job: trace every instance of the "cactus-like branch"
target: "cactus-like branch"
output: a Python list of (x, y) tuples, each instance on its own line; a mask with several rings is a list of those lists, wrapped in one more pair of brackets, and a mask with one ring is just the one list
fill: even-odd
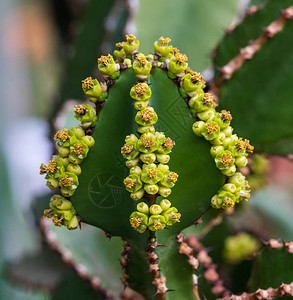
[(226, 65), (221, 68), (221, 73), (219, 77), (215, 82), (211, 82), (211, 92), (217, 96), (219, 96), (220, 91), (222, 85), (225, 80), (229, 80), (233, 75), (235, 71), (236, 71), (242, 66), (245, 61), (252, 59), (256, 52), (260, 50), (262, 45), (268, 40), (272, 38), (281, 31), (285, 23), (293, 18), (293, 6), (291, 6), (286, 9), (282, 11), (281, 16), (276, 20), (270, 23), (264, 30), (262, 35), (258, 39), (250, 41), (248, 45), (240, 50), (239, 54), (228, 62)]

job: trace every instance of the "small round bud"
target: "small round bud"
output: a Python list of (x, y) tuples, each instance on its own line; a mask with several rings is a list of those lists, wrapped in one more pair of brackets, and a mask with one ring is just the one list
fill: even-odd
[(226, 137), (224, 133), (220, 132), (217, 138), (214, 139), (210, 141), (211, 144), (215, 146), (219, 146), (223, 144), (223, 141)]
[(52, 189), (52, 190), (57, 188), (59, 187), (59, 183), (57, 179), (53, 178), (49, 178), (47, 181), (46, 185), (51, 189)]
[(169, 162), (170, 158), (170, 157), (169, 155), (161, 154), (157, 154), (157, 160), (159, 163), (166, 164)]
[(75, 190), (74, 189), (70, 190), (64, 187), (61, 187), (61, 192), (64, 197), (70, 197), (74, 194)]
[(233, 164), (232, 166), (227, 169), (225, 169), (221, 170), (222, 174), (229, 177), (235, 174), (236, 170), (236, 166)]
[(74, 135), (79, 139), (80, 139), (85, 135), (84, 131), (81, 127), (77, 126), (70, 128), (70, 131), (69, 132), (71, 136)]
[(159, 188), (157, 184), (146, 184), (144, 185), (144, 189), (148, 194), (155, 195), (157, 192), (158, 194)]
[(161, 163), (161, 164), (158, 165), (158, 170), (162, 172), (163, 173), (167, 173), (168, 175), (169, 171), (169, 166)]
[(224, 151), (224, 147), (222, 146), (212, 146), (210, 150), (210, 153), (213, 158), (217, 157), (215, 156), (221, 155)]
[(159, 194), (163, 197), (167, 197), (171, 194), (171, 190), (170, 188), (160, 187), (159, 190)]
[(245, 178), (240, 172), (236, 172), (238, 173), (235, 173), (233, 177), (229, 178), (229, 182), (234, 184), (237, 187), (245, 184)]
[(156, 204), (152, 204), (154, 205), (151, 205), (150, 210), (150, 214), (154, 215), (158, 215), (163, 211), (160, 205)]
[(83, 135), (82, 140), (89, 148), (90, 149), (94, 146), (95, 142), (94, 138), (92, 136), (87, 135), (85, 136), (84, 137)]
[(210, 119), (215, 115), (215, 111), (214, 109), (210, 109), (210, 110), (205, 111), (197, 114), (198, 118), (203, 121), (206, 121)]
[(222, 189), (227, 191), (231, 193), (235, 193), (237, 188), (236, 187), (235, 185), (231, 183), (226, 183), (228, 184), (224, 184), (222, 188)]
[(81, 174), (81, 167), (79, 165), (70, 163), (66, 168), (67, 171), (75, 174), (78, 176)]
[(145, 109), (148, 105), (149, 101), (134, 101), (134, 102), (133, 104), (135, 109), (137, 110), (141, 110)]
[(171, 206), (171, 202), (169, 200), (165, 199), (163, 199), (160, 203), (160, 205), (163, 211), (164, 211), (170, 208)]
[(137, 210), (142, 213), (147, 214), (149, 214), (149, 207), (145, 202), (141, 202), (137, 204)]
[(139, 158), (135, 158), (137, 159), (131, 159), (126, 161), (126, 165), (128, 168), (132, 168), (136, 166), (137, 166), (137, 165), (139, 162)]
[(77, 228), (79, 226), (79, 222), (76, 216), (73, 216), (71, 220), (69, 222), (67, 226), (67, 227), (69, 230), (73, 230)]
[(141, 169), (139, 166), (134, 166), (136, 167), (132, 167), (130, 170), (130, 174), (132, 175), (136, 174), (134, 175), (140, 175), (142, 170)]
[(70, 149), (67, 147), (62, 147), (64, 146), (58, 148), (58, 152), (61, 158), (62, 157), (67, 157), (70, 153)]
[(58, 156), (60, 155), (53, 155), (52, 159), (56, 161), (56, 162), (59, 161), (65, 166), (63, 167), (67, 167), (70, 162), (69, 161), (68, 157), (63, 157), (65, 158)]
[(226, 137), (230, 137), (232, 135), (233, 129), (231, 126), (229, 126), (225, 129), (221, 131), (225, 134)]
[(201, 121), (197, 121), (199, 122), (195, 122), (192, 127), (193, 132), (198, 136), (201, 136), (201, 133), (205, 125), (205, 122)]
[(139, 126), (137, 131), (141, 134), (146, 133), (155, 133), (155, 130), (154, 126)]
[(146, 154), (142, 154), (140, 155), (140, 159), (143, 163), (147, 164), (151, 164), (155, 162), (156, 158), (156, 155), (153, 153), (148, 153)]
[(246, 166), (247, 164), (247, 158), (244, 156), (240, 156), (235, 159), (235, 163), (237, 167), (242, 168)]
[(80, 164), (82, 161), (82, 159), (78, 158), (76, 155), (71, 153), (72, 154), (69, 154), (68, 158), (71, 163), (76, 164)]
[(143, 188), (141, 188), (141, 189), (137, 191), (130, 194), (130, 197), (134, 200), (136, 201), (142, 198), (143, 197), (145, 192)]

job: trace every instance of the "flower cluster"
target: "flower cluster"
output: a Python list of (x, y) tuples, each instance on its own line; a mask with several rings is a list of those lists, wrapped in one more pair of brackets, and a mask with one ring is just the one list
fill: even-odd
[(70, 201), (66, 199), (59, 195), (55, 195), (51, 197), (49, 207), (50, 205), (50, 209), (46, 209), (44, 212), (44, 216), (48, 218), (52, 218), (52, 220), (55, 226), (59, 226), (59, 227), (63, 225), (68, 227), (67, 228), (70, 230), (75, 229), (78, 227), (79, 223), (75, 210)]
[(170, 159), (169, 155), (175, 143), (171, 138), (167, 137), (161, 132), (156, 132), (154, 125), (158, 120), (158, 116), (152, 107), (148, 106), (151, 95), (151, 91), (149, 85), (145, 82), (140, 82), (131, 88), (130, 95), (134, 102), (134, 106), (138, 111), (135, 117), (138, 128), (139, 138), (134, 134), (128, 135), (125, 140), (125, 143), (121, 150), (122, 155), (127, 159), (126, 164), (130, 169), (130, 175), (124, 179), (124, 185), (133, 200), (138, 200), (144, 198), (149, 201), (150, 197), (154, 200), (149, 205), (144, 202), (139, 203), (137, 207), (137, 211), (132, 213), (130, 217), (130, 222), (132, 227), (139, 232), (144, 232), (147, 228), (152, 231), (161, 230), (167, 225), (171, 225), (179, 221), (180, 215), (175, 207), (171, 207), (171, 203), (166, 199), (161, 201), (160, 205), (156, 204), (155, 200), (157, 196), (167, 197), (171, 194), (171, 189), (175, 184), (178, 178), (178, 174), (169, 170), (168, 163)]
[(88, 99), (90, 101), (94, 103), (99, 102), (97, 101), (101, 102), (105, 101), (108, 95), (107, 91), (107, 87), (106, 83), (102, 82), (101, 84), (97, 79), (92, 79), (92, 77), (88, 77), (83, 80), (82, 81), (82, 88), (85, 94), (89, 96)]
[(132, 35), (126, 35), (126, 41), (117, 43), (116, 46), (118, 50), (116, 50), (115, 49), (114, 54), (120, 63), (121, 62), (125, 61), (125, 59), (129, 59), (128, 60), (132, 58), (132, 55), (135, 55), (138, 51), (139, 45), (140, 43), (139, 42), (134, 35), (130, 34)]
[(115, 62), (112, 56), (113, 55), (108, 54), (107, 56), (103, 56), (103, 55), (99, 58), (98, 59), (98, 67), (101, 72), (102, 72), (105, 79), (115, 79), (119, 78), (120, 74), (120, 64), (117, 62)]

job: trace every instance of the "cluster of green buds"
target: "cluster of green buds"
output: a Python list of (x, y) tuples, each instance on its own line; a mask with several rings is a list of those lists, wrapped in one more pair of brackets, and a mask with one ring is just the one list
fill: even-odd
[(239, 203), (243, 200), (247, 201), (250, 197), (250, 191), (251, 193), (250, 187), (247, 180), (245, 178), (240, 172), (236, 172), (233, 176), (229, 177), (228, 182), (221, 187), (221, 188), (216, 195), (214, 195), (211, 201), (211, 205), (215, 208), (220, 209), (218, 208), (229, 209), (232, 207), (234, 207), (235, 203)]
[(74, 193), (79, 183), (78, 181), (78, 177), (81, 173), (81, 169), (80, 164), (87, 155), (89, 150), (94, 146), (94, 141), (93, 137), (86, 135), (83, 128), (76, 126), (78, 127), (73, 127), (69, 130), (66, 129), (57, 131), (54, 138), (57, 142), (58, 150), (59, 155), (53, 155), (52, 159), (47, 166), (45, 164), (41, 164), (40, 169), (40, 174), (46, 174), (47, 186), (51, 189), (55, 189), (60, 187), (62, 195), (65, 197), (71, 197)]
[(79, 223), (75, 210), (70, 201), (66, 199), (59, 195), (55, 195), (51, 197), (49, 207), (50, 205), (50, 209), (46, 209), (44, 212), (44, 216), (47, 218), (52, 218), (52, 220), (55, 226), (66, 226), (70, 230), (75, 229), (78, 227)]
[(152, 231), (155, 231), (164, 229), (166, 225), (168, 226), (172, 225), (177, 222), (180, 222), (181, 215), (175, 207), (171, 207), (171, 203), (168, 199), (164, 199), (158, 204), (152, 204), (150, 207), (146, 202), (141, 202), (137, 204), (137, 211), (133, 212), (130, 216), (130, 223), (133, 228), (137, 231), (141, 233), (145, 232), (148, 229)]
[(81, 126), (84, 130), (85, 129), (92, 127), (95, 127), (96, 125), (97, 120), (96, 111), (90, 104), (79, 104), (74, 106), (75, 118), (79, 121), (81, 122)]
[(132, 227), (139, 232), (143, 232), (147, 229), (154, 231), (161, 230), (167, 225), (172, 225), (176, 222), (180, 221), (180, 215), (175, 207), (171, 207), (171, 203), (166, 199), (161, 201), (160, 205), (156, 204), (156, 199), (159, 195), (165, 198), (170, 195), (171, 189), (175, 184), (178, 178), (178, 174), (169, 170), (168, 163), (170, 159), (169, 155), (175, 143), (171, 138), (167, 137), (161, 132), (156, 132), (154, 125), (159, 119), (153, 107), (149, 107), (149, 100), (151, 96), (151, 90), (147, 82), (139, 82), (130, 89), (130, 96), (134, 101), (133, 105), (138, 112), (135, 117), (138, 128), (139, 137), (134, 134), (128, 135), (125, 140), (125, 143), (121, 150), (122, 155), (126, 158), (126, 166), (130, 168), (130, 173), (128, 177), (124, 179), (124, 184), (132, 199), (136, 201), (144, 198), (150, 203), (142, 202), (137, 205), (137, 211), (133, 212), (130, 217), (130, 222)]
[(128, 59), (128, 63), (132, 56), (133, 55), (135, 55), (138, 51), (139, 45), (140, 43), (139, 42), (134, 35), (130, 34), (131, 35), (126, 35), (126, 41), (117, 43), (116, 46), (118, 50), (116, 50), (115, 49), (114, 54), (119, 62), (125, 62), (125, 59)]

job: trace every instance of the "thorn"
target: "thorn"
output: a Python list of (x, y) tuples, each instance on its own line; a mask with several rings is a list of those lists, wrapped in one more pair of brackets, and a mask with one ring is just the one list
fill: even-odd
[(172, 292), (176, 290), (173, 289), (169, 289), (165, 292)]
[(159, 244), (158, 243), (157, 247), (167, 247), (167, 245)]

